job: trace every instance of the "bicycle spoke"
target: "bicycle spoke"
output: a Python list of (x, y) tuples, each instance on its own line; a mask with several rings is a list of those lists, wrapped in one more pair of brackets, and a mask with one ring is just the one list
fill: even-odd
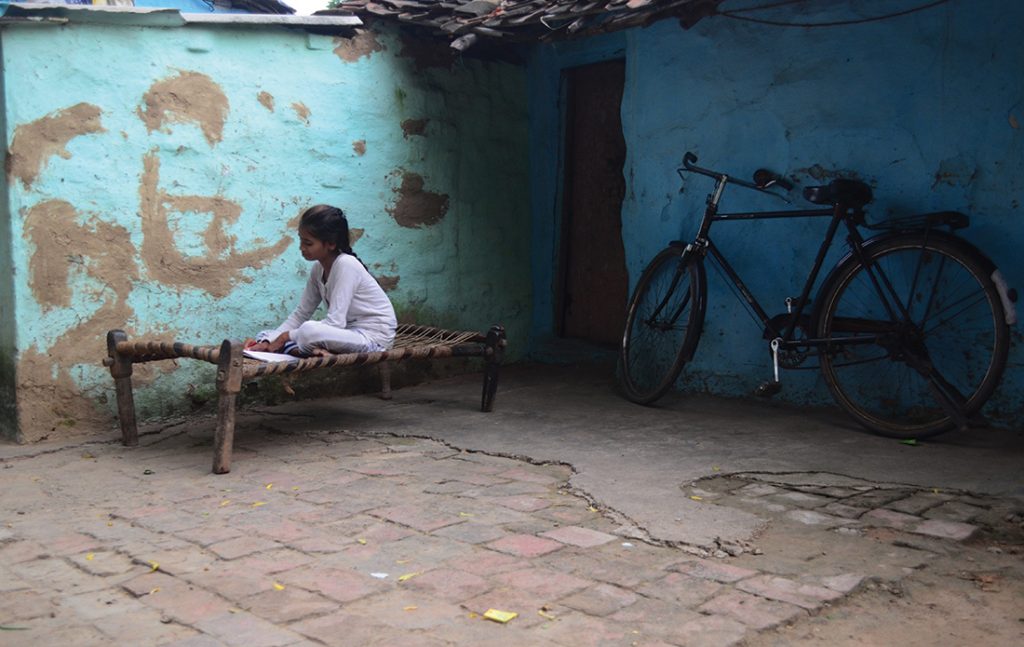
[(680, 260), (680, 249), (671, 248), (659, 254), (642, 276), (631, 301), (620, 357), (619, 379), (624, 392), (632, 401), (647, 404), (661, 396), (672, 384), (681, 369), (695, 317), (693, 306), (696, 284), (689, 263), (683, 264)]
[[(1007, 336), (995, 314), (998, 298), (985, 270), (939, 236), (928, 237), (908, 234), (872, 246), (870, 270), (853, 263), (828, 291), (819, 333), (822, 337), (875, 338), (876, 343), (844, 343), (839, 350), (821, 353), (822, 372), (837, 401), (864, 425), (877, 432), (898, 437), (923, 437), (965, 424), (968, 417), (990, 396), (1005, 363)], [(896, 309), (902, 313), (896, 318), (888, 316)]]

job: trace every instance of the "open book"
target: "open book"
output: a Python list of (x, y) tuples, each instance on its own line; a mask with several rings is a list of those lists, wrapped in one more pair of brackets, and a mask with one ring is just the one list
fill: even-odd
[(244, 356), (264, 362), (270, 363), (277, 362), (286, 362), (295, 361), (299, 359), (298, 357), (292, 355), (281, 353), (277, 353), (254, 351), (247, 349), (243, 351)]

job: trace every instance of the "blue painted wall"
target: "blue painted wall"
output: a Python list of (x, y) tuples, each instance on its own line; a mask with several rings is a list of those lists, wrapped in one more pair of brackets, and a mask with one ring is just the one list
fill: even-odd
[[(10, 169), (3, 188), (0, 282), (0, 389), (17, 381), (17, 419), (5, 410), (0, 432), (28, 441), (90, 431), (112, 423), (112, 380), (101, 364), (106, 330), (123, 326), (131, 336), (214, 343), (277, 325), (296, 304), (309, 268), (297, 250), (294, 227), (303, 208), (322, 202), (340, 205), (361, 235), (353, 247), (390, 292), (401, 320), (483, 331), (495, 321), (507, 324), (513, 353), (524, 349), (530, 317), (529, 228), (525, 71), (507, 64), (464, 61), (442, 68), (412, 54), (418, 46), (390, 32), (336, 38), (283, 28), (195, 27), (170, 29), (71, 23), (61, 27), (7, 26), (2, 30), (4, 143)], [(190, 389), (211, 387), (211, 366), (183, 361), (182, 367), (145, 365), (136, 368), (137, 402), (141, 417), (187, 412)]]
[[(560, 80), (563, 69), (600, 60), (624, 57), (627, 67), (622, 116), (628, 155), (623, 172), (628, 186), (622, 210), (622, 229), (631, 284), (667, 240), (692, 237), (711, 182), (691, 175), (682, 186), (675, 172), (685, 150), (697, 151), (702, 165), (749, 178), (754, 169), (768, 167), (798, 180), (793, 202), (804, 205), (798, 187), (827, 182), (833, 175), (856, 175), (873, 185), (876, 198), (869, 211), (876, 217), (940, 209), (964, 210), (972, 215), (972, 227), (963, 234), (991, 255), (1011, 284), (1024, 289), (1024, 262), (1019, 252), (1024, 181), (1024, 4), (1012, 0), (954, 1), (940, 7), (885, 21), (831, 28), (772, 27), (711, 17), (686, 32), (673, 19), (613, 36), (535, 48), (529, 66), (533, 227), (534, 309), (532, 347), (539, 349), (552, 334), (559, 205)], [(797, 294), (815, 253), (824, 222), (811, 220), (716, 226), (715, 240), (769, 310), (784, 312), (784, 297)], [(749, 394), (771, 371), (766, 345), (758, 342), (760, 329), (714, 273), (710, 274), (710, 308), (698, 356), (686, 373), (681, 387), (729, 395)], [(1024, 415), (1024, 361), (1017, 327), (1006, 379), (990, 409), (1013, 421)], [(781, 398), (800, 403), (831, 401), (817, 373), (789, 372)], [(722, 203), (723, 210), (784, 208), (784, 204), (735, 188)], [(814, 22), (851, 17), (847, 8), (834, 3), (817, 15), (780, 13), (772, 16)]]

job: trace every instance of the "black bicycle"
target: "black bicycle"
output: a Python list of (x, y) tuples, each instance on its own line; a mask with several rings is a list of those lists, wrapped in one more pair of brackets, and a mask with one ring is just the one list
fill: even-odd
[[(996, 389), (1007, 362), (1011, 324), (1015, 323), (1016, 291), (1009, 289), (995, 265), (973, 245), (951, 232), (969, 226), (969, 217), (956, 211), (930, 213), (867, 224), (864, 208), (872, 199), (871, 187), (857, 180), (837, 179), (825, 186), (807, 187), (803, 193), (808, 202), (829, 207), (804, 210), (718, 213), (718, 206), (727, 185), (732, 184), (782, 197), (771, 188), (792, 189), (783, 178), (761, 168), (750, 183), (696, 165), (697, 156), (687, 152), (678, 174), (693, 173), (712, 178), (715, 183), (693, 242), (672, 241), (645, 269), (630, 300), (620, 353), (618, 375), (624, 396), (639, 404), (652, 404), (673, 386), (687, 361), (692, 360), (701, 335), (707, 304), (705, 259), (712, 259), (762, 326), (774, 364), (774, 377), (757, 388), (760, 395), (772, 395), (780, 390), (779, 369), (819, 368), (837, 403), (861, 424), (877, 434), (906, 439), (923, 438), (982, 421), (979, 411)], [(798, 297), (786, 298), (786, 313), (769, 316), (709, 236), (712, 223), (798, 217), (830, 217), (817, 257)], [(813, 301), (810, 294), (841, 225), (845, 227), (848, 251), (821, 282)], [(860, 229), (878, 232), (866, 239)]]

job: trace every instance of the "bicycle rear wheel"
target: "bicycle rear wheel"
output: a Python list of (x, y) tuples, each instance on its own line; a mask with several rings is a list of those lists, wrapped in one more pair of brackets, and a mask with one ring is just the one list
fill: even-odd
[(630, 300), (620, 353), (618, 374), (620, 386), (627, 399), (640, 404), (651, 404), (669, 390), (692, 355), (698, 341), (705, 311), (706, 283), (703, 265), (699, 259), (693, 257), (683, 260), (683, 247), (672, 246), (659, 253), (645, 269)]
[(967, 245), (945, 234), (908, 233), (893, 236), (866, 246), (869, 270), (851, 257), (821, 289), (818, 337), (831, 339), (844, 338), (847, 342), (832, 343), (821, 351), (820, 360), (823, 376), (838, 404), (862, 425), (881, 435), (906, 439), (923, 438), (951, 430), (957, 423), (952, 411), (958, 406), (964, 419), (977, 412), (993, 393), (1005, 368), (1010, 334), (999, 295), (991, 276), (994, 266)]

